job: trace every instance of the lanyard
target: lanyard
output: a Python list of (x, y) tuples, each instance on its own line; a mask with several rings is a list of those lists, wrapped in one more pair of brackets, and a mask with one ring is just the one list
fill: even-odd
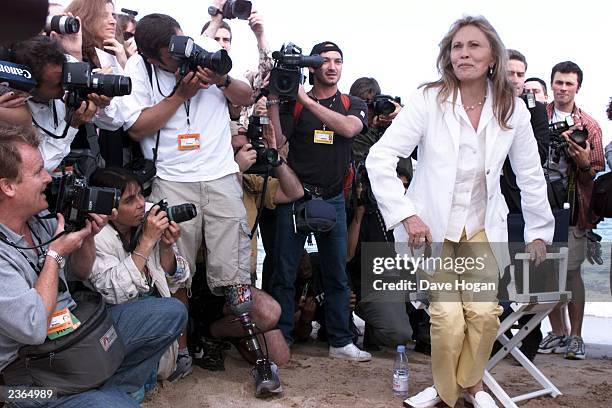
[[(157, 69), (155, 68), (154, 67), (155, 72), (155, 76), (157, 88), (159, 93), (162, 97), (167, 98), (173, 95), (180, 84), (180, 81), (178, 81), (172, 91), (169, 95), (164, 95), (164, 94), (161, 90), (157, 73)], [(186, 112), (187, 118), (188, 132), (190, 132), (190, 99), (187, 99), (184, 104), (184, 107)]]
[[(310, 95), (318, 104), (323, 106), (331, 110), (335, 103), (337, 96), (337, 92), (334, 96), (329, 106), (326, 106), (326, 104), (322, 104), (320, 100), (314, 95), (314, 92), (311, 92), (311, 95)], [(322, 122), (323, 124), (323, 131), (327, 130), (326, 129), (326, 124)]]
[[(66, 137), (70, 126), (70, 122), (71, 118), (66, 120), (66, 125), (63, 131), (62, 135), (59, 136), (43, 127), (35, 120), (32, 114), (32, 121), (35, 126), (43, 131), (47, 135), (52, 138), (57, 139), (62, 139)], [(55, 104), (55, 100), (52, 100), (52, 106), (53, 116), (55, 128), (57, 128), (58, 124), (58, 118), (56, 109)]]

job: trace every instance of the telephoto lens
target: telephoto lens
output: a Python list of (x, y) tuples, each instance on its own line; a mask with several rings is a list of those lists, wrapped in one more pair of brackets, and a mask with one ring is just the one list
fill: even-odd
[(91, 89), (96, 90), (95, 92), (99, 94), (111, 97), (129, 95), (131, 92), (132, 85), (130, 77), (118, 75), (106, 74), (91, 74)]
[(46, 22), (45, 27), (45, 31), (49, 33), (52, 31), (61, 34), (71, 34), (78, 33), (80, 29), (80, 23), (78, 19), (74, 17), (68, 16), (48, 16)]
[(193, 219), (197, 215), (197, 211), (195, 205), (191, 203), (186, 203), (178, 205), (169, 207), (166, 210), (169, 221), (173, 221), (177, 223), (181, 223)]

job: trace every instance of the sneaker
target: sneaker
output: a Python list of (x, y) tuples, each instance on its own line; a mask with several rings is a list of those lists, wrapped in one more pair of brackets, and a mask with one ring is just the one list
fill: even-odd
[(192, 357), (188, 354), (179, 354), (177, 359), (175, 371), (166, 379), (170, 382), (175, 382), (189, 375), (193, 371), (192, 362)]
[(438, 394), (436, 389), (432, 386), (420, 392), (414, 396), (407, 399), (403, 402), (404, 407), (421, 408), (435, 407), (439, 403), (442, 401)]
[(484, 391), (479, 391), (473, 396), (466, 391), (463, 395), (464, 400), (472, 404), (474, 408), (497, 408), (495, 401), (489, 394)]
[(564, 356), (565, 359), (576, 360), (584, 360), (586, 356), (585, 344), (581, 337), (577, 336), (570, 336), (569, 339), (567, 349)]
[(219, 339), (209, 338), (202, 336), (199, 343), (195, 346), (193, 364), (197, 365), (205, 369), (212, 371), (225, 371), (224, 362), (225, 356), (223, 351), (231, 348), (231, 344)]
[(565, 353), (567, 346), (568, 342), (568, 338), (565, 336), (560, 336), (556, 335), (552, 332), (548, 332), (547, 336), (541, 341), (538, 349), (538, 353), (546, 354), (555, 353), (560, 354)]
[(350, 343), (345, 346), (336, 348), (331, 346), (329, 348), (329, 356), (333, 358), (337, 358), (363, 362), (371, 360), (371, 354), (356, 347), (353, 343)]

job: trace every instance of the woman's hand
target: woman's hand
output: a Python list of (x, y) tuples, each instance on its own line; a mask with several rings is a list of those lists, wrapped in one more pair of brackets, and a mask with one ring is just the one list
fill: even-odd
[(536, 239), (527, 245), (525, 251), (530, 254), (530, 259), (535, 262), (535, 266), (540, 265), (546, 258), (546, 245), (544, 241), (540, 239)]
[(422, 247), (424, 243), (432, 243), (432, 238), (431, 233), (429, 228), (417, 215), (413, 215), (403, 220), (402, 223), (407, 232), (409, 236), (408, 242), (412, 248), (418, 248)]

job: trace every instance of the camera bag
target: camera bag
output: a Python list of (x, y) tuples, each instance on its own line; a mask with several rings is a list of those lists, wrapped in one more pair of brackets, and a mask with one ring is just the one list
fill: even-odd
[(612, 172), (609, 172), (597, 178), (594, 182), (590, 204), (591, 213), (599, 217), (608, 218), (612, 217)]
[(296, 232), (307, 233), (327, 233), (333, 229), (337, 220), (334, 206), (321, 199), (315, 198), (307, 200), (302, 199), (293, 204), (293, 209)]
[(4, 379), (7, 385), (32, 385), (40, 387), (54, 387), (59, 395), (67, 395), (79, 393), (99, 387), (117, 371), (125, 356), (125, 347), (110, 315), (107, 311), (105, 302), (99, 293), (88, 291), (79, 291), (72, 296), (78, 306), (72, 312), (82, 323), (75, 331), (54, 340), (46, 339), (43, 344), (23, 346), (18, 353), (18, 359), (3, 370)]

